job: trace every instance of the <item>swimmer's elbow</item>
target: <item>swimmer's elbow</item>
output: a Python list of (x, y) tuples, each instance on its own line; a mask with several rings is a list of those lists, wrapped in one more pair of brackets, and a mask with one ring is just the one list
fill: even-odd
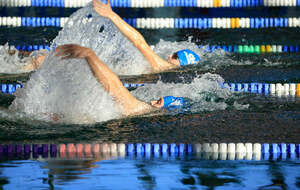
[(141, 50), (142, 49), (146, 49), (147, 47), (151, 48), (149, 46), (143, 37), (142, 36), (140, 37), (133, 42), (136, 47)]

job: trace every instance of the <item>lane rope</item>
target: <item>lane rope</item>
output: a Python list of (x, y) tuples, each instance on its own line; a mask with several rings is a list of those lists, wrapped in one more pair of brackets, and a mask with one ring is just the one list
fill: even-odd
[[(220, 83), (219, 85), (223, 88), (228, 88), (232, 91), (230, 92), (243, 93), (247, 93), (271, 95), (284, 96), (290, 96), (294, 97), (295, 96), (300, 97), (300, 83), (283, 83), (285, 84), (279, 83), (275, 83), (277, 84), (271, 83), (223, 83), (225, 84)], [(128, 89), (133, 89), (148, 85), (146, 84), (148, 83), (123, 83), (124, 87)]]
[[(134, 27), (138, 29), (212, 29), (226, 29), (249, 28), (257, 29), (260, 28), (289, 28), (300, 27), (300, 18), (292, 17), (294, 18), (280, 17), (282, 18), (276, 18), (123, 18), (127, 23)], [(21, 27), (63, 27), (68, 20), (68, 17), (0, 17), (0, 26)]]
[[(203, 49), (208, 52), (214, 52), (217, 50), (222, 50), (226, 52), (232, 53), (249, 54), (273, 53), (299, 53), (300, 51), (300, 45), (274, 45), (265, 44), (261, 45), (199, 45), (198, 48)], [(50, 50), (50, 45), (30, 45), (24, 44), (22, 45), (10, 45), (9, 48), (11, 50), (17, 49), (19, 51), (28, 51), (28, 52), (40, 50), (45, 49)]]
[(70, 143), (68, 144), (58, 144), (60, 145), (52, 144), (14, 144), (0, 145), (0, 158), (6, 156), (10, 157), (17, 156), (24, 156), (36, 158), (40, 157), (47, 158), (49, 157), (54, 158), (74, 158), (75, 154), (78, 158), (87, 157), (89, 158), (100, 153), (104, 154), (108, 154), (116, 156), (133, 156), (131, 155), (151, 157), (178, 156), (183, 156), (195, 154), (206, 154), (211, 156), (215, 159), (227, 160), (257, 160), (264, 159), (266, 160), (279, 158), (284, 159), (290, 158), (291, 159), (299, 158), (300, 148), (300, 144), (274, 143), (268, 144), (270, 143), (213, 143), (191, 144), (178, 144), (174, 143), (168, 144), (165, 143), (161, 144), (140, 143), (130, 144), (101, 143), (103, 144), (76, 144)]
[[(222, 88), (228, 88), (233, 92), (239, 92), (259, 94), (275, 94), (280, 95), (293, 96), (298, 95), (296, 96), (300, 97), (300, 83), (283, 83), (285, 84), (277, 83), (276, 84), (270, 83), (223, 83), (225, 84), (220, 84)], [(1, 89), (0, 89), (2, 93), (10, 94), (14, 94), (18, 88), (23, 88), (23, 84), (0, 84)], [(147, 85), (151, 83), (123, 83), (124, 87), (128, 89), (132, 89), (142, 87)]]
[[(209, 8), (230, 7), (234, 8), (251, 7), (284, 7), (288, 6), (291, 7), (300, 6), (300, 0), (204, 0), (144, 0), (111, 0), (111, 7), (138, 8), (147, 8), (170, 7), (196, 7)], [(86, 6), (91, 0), (38, 0), (0, 0), (0, 7), (53, 7), (76, 8)], [(106, 0), (101, 0), (102, 2), (106, 2)]]

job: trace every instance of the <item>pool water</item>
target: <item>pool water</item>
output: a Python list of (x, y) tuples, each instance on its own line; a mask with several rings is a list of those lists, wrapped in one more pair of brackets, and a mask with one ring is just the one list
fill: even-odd
[(261, 160), (226, 160), (226, 154), (218, 159), (218, 155), (206, 154), (181, 156), (177, 155), (149, 155), (135, 154), (131, 155), (121, 154), (99, 153), (95, 154), (80, 154), (78, 153), (70, 154), (61, 153), (51, 157), (46, 156), (26, 157), (2, 157), (0, 165), (1, 169), (0, 177), (1, 181), (1, 186), (5, 189), (77, 189), (81, 188), (88, 189), (295, 189), (299, 188), (299, 158), (282, 157), (274, 158), (261, 158)]
[[(170, 92), (177, 94), (183, 93), (193, 101), (190, 109), (173, 111), (163, 114), (152, 114), (127, 118), (115, 118), (107, 120), (81, 124), (75, 122), (55, 123), (31, 116), (25, 116), (8, 108), (16, 98), (15, 95), (0, 94), (0, 144), (47, 143), (136, 143), (140, 142), (155, 143), (247, 143), (300, 143), (300, 97), (278, 94), (235, 93), (222, 89), (208, 79), (221, 77), (226, 83), (300, 83), (300, 68), (299, 53), (253, 54), (232, 54), (221, 51), (211, 52), (200, 50), (203, 62), (198, 65), (157, 74), (138, 73), (139, 66), (131, 68), (129, 64), (132, 57), (142, 58), (132, 48), (119, 54), (127, 61), (112, 66), (116, 71), (121, 73), (121, 81), (131, 83), (154, 83), (152, 85), (130, 90), (137, 97), (147, 101), (154, 96)], [(0, 155), (0, 189), (296, 189), (300, 188), (299, 163), (299, 154), (294, 158), (263, 158), (256, 160), (238, 159), (226, 160), (210, 155), (167, 156), (149, 157), (133, 155), (94, 154), (86, 157), (70, 156), (44, 157), (24, 157)], [(139, 30), (145, 38), (161, 56), (165, 56), (176, 48), (189, 47), (194, 48), (195, 44), (200, 45), (269, 44), (300, 45), (299, 28), (278, 28), (276, 29), (243, 29), (225, 30), (221, 29), (191, 30), (175, 30), (171, 29), (153, 30)], [(251, 17), (275, 17), (279, 16), (290, 17), (299, 17), (300, 8), (216, 9), (176, 8), (160, 8), (158, 9), (115, 9), (123, 17), (234, 17), (238, 16)], [(61, 29), (52, 27), (38, 28), (20, 28), (0, 27), (0, 44), (50, 44), (56, 37)], [(10, 83), (17, 82), (34, 86), (47, 83), (58, 84), (59, 79), (51, 81), (51, 76), (64, 67), (56, 67), (41, 71), (50, 76), (42, 76), (32, 73), (12, 72), (15, 67), (10, 70), (4, 70), (0, 76), (0, 83)], [(78, 9), (36, 8), (1, 8), (1, 16), (68, 16)], [(45, 103), (53, 97), (43, 92), (31, 94), (33, 103), (26, 103), (24, 99), (18, 99), (34, 111), (37, 110), (39, 102), (43, 103), (53, 109), (63, 103), (63, 99), (52, 107)], [(23, 60), (6, 58), (8, 55), (1, 50), (0, 58), (1, 70), (9, 64)], [(119, 45), (108, 41), (103, 41), (106, 47), (98, 47), (98, 51)], [(93, 105), (82, 105), (74, 108), (74, 113), (84, 106), (88, 108)], [(80, 91), (86, 87), (78, 85), (74, 91)], [(101, 54), (103, 59), (111, 58), (109, 54)], [(69, 40), (81, 33), (71, 33)], [(89, 44), (93, 40), (83, 39), (83, 43)], [(133, 52), (131, 57), (122, 56), (129, 52)], [(79, 64), (75, 69), (86, 69)], [(30, 80), (31, 76), (37, 78), (36, 82)], [(210, 84), (205, 86), (203, 80)], [(70, 78), (63, 78), (66, 82)], [(56, 89), (50, 85), (49, 89)]]

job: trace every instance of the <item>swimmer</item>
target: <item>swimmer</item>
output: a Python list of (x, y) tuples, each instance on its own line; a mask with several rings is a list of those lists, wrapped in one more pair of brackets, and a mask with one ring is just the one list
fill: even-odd
[(63, 59), (69, 59), (73, 58), (84, 59), (86, 60), (98, 82), (103, 85), (104, 89), (111, 95), (121, 111), (122, 114), (126, 116), (137, 115), (153, 111), (162, 108), (176, 107), (183, 106), (184, 102), (184, 98), (180, 97), (167, 96), (159, 99), (160, 100), (152, 100), (149, 104), (141, 101), (135, 98), (123, 85), (118, 76), (105, 65), (97, 56), (91, 49), (74, 44), (68, 44), (57, 47), (55, 51), (56, 56), (59, 56)]
[[(152, 49), (145, 40), (143, 36), (135, 29), (128, 24), (118, 15), (112, 10), (109, 0), (107, 0), (107, 4), (104, 3), (98, 0), (93, 0), (93, 5), (94, 9), (99, 15), (107, 18), (122, 32), (124, 36), (128, 38), (133, 44), (143, 55), (150, 65), (154, 73), (155, 72), (161, 72), (167, 70), (173, 69), (192, 64), (196, 64), (200, 62), (200, 57), (194, 52), (188, 49), (181, 50), (172, 54), (168, 56), (168, 60), (167, 61), (158, 56)], [(25, 66), (25, 70), (29, 72), (38, 69), (43, 63), (46, 54), (42, 54), (44, 55), (37, 56), (29, 63)]]
[(109, 0), (107, 0), (107, 5), (99, 0), (93, 0), (93, 6), (95, 11), (101, 16), (108, 18), (133, 44), (144, 56), (151, 66), (154, 72), (159, 72), (167, 70), (172, 69), (191, 64), (196, 64), (200, 62), (200, 57), (196, 53), (192, 51), (187, 49), (179, 51), (168, 56), (168, 61), (166, 61), (157, 55), (147, 43), (142, 35), (135, 29), (128, 24), (118, 15), (112, 10)]
[(28, 72), (34, 71), (38, 69), (43, 63), (45, 59), (45, 58), (48, 53), (44, 53), (46, 54), (42, 54), (37, 56), (31, 56), (31, 58), (30, 62), (26, 65), (24, 67), (25, 71)]
[[(35, 51), (31, 53), (29, 52), (24, 51), (20, 51), (18, 52), (18, 56), (24, 57), (30, 57), (30, 59), (23, 67), (23, 69), (27, 72), (29, 72), (37, 70), (43, 63), (45, 59), (46, 55), (48, 55), (48, 50), (38, 50), (40, 51)], [(17, 51), (15, 50), (9, 50), (8, 52), (11, 56), (17, 53)]]

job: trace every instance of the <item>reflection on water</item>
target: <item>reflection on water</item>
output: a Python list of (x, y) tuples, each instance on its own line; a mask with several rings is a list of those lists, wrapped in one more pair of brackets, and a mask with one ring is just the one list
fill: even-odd
[(281, 171), (281, 167), (278, 163), (274, 162), (272, 162), (271, 161), (269, 169), (267, 170), (271, 178), (271, 184), (269, 185), (267, 185), (259, 189), (264, 189), (270, 187), (276, 187), (276, 186), (281, 188), (282, 189), (287, 189), (287, 185), (285, 181), (285, 178), (282, 172)]
[[(272, 155), (211, 153), (185, 156), (179, 155), (131, 155), (108, 153), (95, 153), (91, 150), (80, 152), (63, 152), (52, 154), (14, 154), (0, 155), (0, 190), (5, 189), (263, 189), (295, 189), (300, 188), (299, 155)], [(29, 141), (62, 142), (68, 142), (94, 140), (114, 142), (153, 142), (158, 143), (187, 142), (239, 142), (243, 141), (260, 142), (299, 142), (300, 102), (297, 97), (287, 97), (283, 95), (269, 96), (248, 95), (238, 95), (226, 101), (229, 109), (222, 111), (178, 114), (161, 116), (137, 117), (98, 123), (91, 126), (65, 125), (53, 125), (36, 121), (10, 120), (5, 115), (0, 118), (0, 141), (16, 141), (24, 143)], [(126, 76), (120, 77), (126, 82), (156, 83), (158, 81), (165, 83), (178, 83), (189, 84), (198, 76), (207, 72), (221, 75), (228, 82), (265, 82), (278, 83), (299, 82), (300, 71), (298, 54), (247, 55), (229, 55), (219, 51), (214, 53), (205, 53), (202, 58), (202, 64), (164, 73), (134, 77)], [(178, 45), (174, 47), (174, 41), (185, 41), (180, 44), (188, 48), (187, 44), (191, 42), (202, 45), (211, 44), (299, 44), (299, 32), (297, 28), (283, 29), (268, 29), (254, 30), (250, 29), (222, 30), (159, 30), (155, 31), (141, 30), (147, 41), (155, 46), (155, 50), (165, 56), (168, 49), (180, 49)], [(8, 38), (1, 38), (3, 43), (8, 41), (16, 42), (21, 38), (30, 44), (41, 43), (52, 41), (59, 31), (51, 28), (37, 29), (28, 29), (30, 34), (23, 37), (19, 34), (25, 34), (22, 28), (1, 28), (2, 33)], [(193, 8), (183, 8), (181, 9), (151, 9), (145, 16), (167, 17), (175, 17), (179, 15), (186, 15), (190, 17), (199, 17), (199, 9)], [(145, 14), (140, 8), (133, 11), (121, 8), (122, 17), (132, 18), (141, 17), (140, 13)], [(119, 72), (128, 72), (127, 68), (135, 74), (140, 68), (129, 64), (121, 65), (117, 59), (115, 67), (119, 68)], [(26, 82), (30, 76), (1, 75), (0, 78), (3, 82), (20, 80)], [(201, 9), (201, 14), (209, 17), (216, 14), (221, 15), (230, 9)], [(5, 52), (0, 53), (8, 61), (1, 61), (2, 65), (15, 66), (6, 64), (15, 61), (21, 64), (20, 60), (15, 57), (8, 57), (7, 50), (2, 48)], [(0, 95), (0, 105), (7, 108), (15, 97), (6, 95)], [(279, 8), (269, 9), (260, 12), (261, 16), (278, 16)], [(243, 112), (234, 107), (235, 100), (241, 105), (250, 104), (249, 109)], [(125, 61), (134, 57), (131, 48), (125, 49), (125, 53), (130, 49), (131, 56), (120, 57)], [(295, 9), (291, 8), (295, 13), (286, 13), (288, 17), (294, 17), (298, 15)], [(112, 47), (112, 40), (106, 40), (109, 44), (102, 47)], [(258, 11), (252, 11), (251, 17), (257, 16)], [(242, 10), (243, 15), (248, 17), (247, 11)], [(101, 51), (97, 48), (102, 54), (115, 51)], [(89, 31), (93, 37), (92, 27), (88, 27)], [(70, 40), (74, 41), (74, 35), (69, 35)], [(107, 55), (108, 61), (113, 61), (111, 57)], [(81, 38), (83, 34), (74, 32)], [(235, 11), (229, 13), (235, 15)]]
[(35, 189), (70, 189), (74, 188), (93, 189), (201, 189), (234, 189), (295, 189), (300, 187), (299, 158), (289, 158), (286, 160), (275, 160), (271, 157), (267, 160), (256, 161), (252, 160), (220, 160), (222, 156), (218, 156), (219, 160), (215, 160), (214, 154), (182, 155), (145, 155), (117, 153), (96, 153), (92, 151), (85, 151), (80, 153), (70, 152), (63, 152), (51, 156), (41, 155), (35, 158), (31, 155), (26, 159), (22, 157), (17, 158), (16, 155), (9, 157), (2, 157), (0, 163), (0, 189)]

